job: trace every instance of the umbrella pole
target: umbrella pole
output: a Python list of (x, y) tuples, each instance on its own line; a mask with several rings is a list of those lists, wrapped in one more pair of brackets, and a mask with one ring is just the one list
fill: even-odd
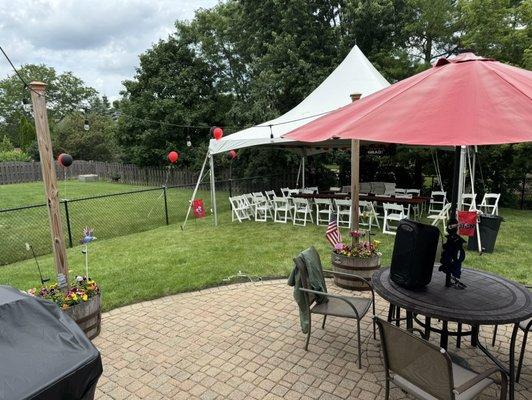
[[(351, 142), (351, 231), (359, 231), (359, 189), (360, 155), (360, 141), (354, 138)], [(352, 235), (352, 247), (359, 242), (358, 235)]]

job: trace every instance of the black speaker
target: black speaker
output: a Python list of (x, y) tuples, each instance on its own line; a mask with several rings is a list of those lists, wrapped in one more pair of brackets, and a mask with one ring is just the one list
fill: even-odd
[(406, 219), (399, 223), (397, 229), (391, 263), (390, 276), (393, 282), (403, 287), (410, 289), (419, 289), (429, 284), (431, 280), (438, 245), (439, 235), (439, 228)]

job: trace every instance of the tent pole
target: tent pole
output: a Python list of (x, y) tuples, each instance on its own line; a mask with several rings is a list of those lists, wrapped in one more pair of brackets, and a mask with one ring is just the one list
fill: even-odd
[(214, 225), (216, 226), (218, 225), (217, 210), (216, 199), (215, 184), (214, 163), (214, 159), (212, 154), (209, 154), (210, 168), (210, 177), (211, 197), (212, 205), (214, 216)]
[[(359, 231), (359, 195), (360, 149), (360, 141), (354, 138), (351, 142), (351, 231)], [(353, 246), (359, 242), (359, 238), (354, 236), (352, 238), (352, 244)]]
[(301, 170), (301, 159), (298, 166), (298, 170), (296, 180), (296, 184), (295, 186), (296, 188), (299, 187), (300, 176)]
[(201, 169), (198, 178), (198, 180), (194, 189), (191, 200), (190, 199), (189, 205), (184, 223), (181, 226), (182, 231), (185, 227), (191, 210), (193, 200), (194, 200), (198, 190), (200, 184), (203, 178), (203, 174), (209, 154), (207, 151), (207, 154), (205, 158)]
[[(473, 194), (473, 201), (475, 206), (474, 211), (477, 212), (477, 219), (478, 217), (478, 211), (476, 205), (476, 196), (474, 182), (474, 165), (472, 165), (471, 157), (470, 152), (471, 154), (471, 147), (468, 147), (468, 157), (467, 157), (470, 175), (471, 191), (472, 196)], [(480, 256), (482, 253), (481, 240), (479, 227), (478, 220), (475, 227), (476, 231), (477, 237), (477, 248)], [(473, 158), (474, 156), (474, 150), (473, 152)]]
[(301, 187), (303, 190), (306, 186), (305, 177), (305, 164), (306, 158), (304, 154), (301, 159), (301, 168), (302, 172), (301, 175), (302, 179), (302, 183)]
[(466, 150), (466, 146), (460, 146), (460, 150), (459, 171), (460, 171), (458, 181), (458, 189), (457, 206), (457, 210), (462, 210), (462, 195), (464, 191), (465, 183), (465, 177), (466, 171), (465, 166)]

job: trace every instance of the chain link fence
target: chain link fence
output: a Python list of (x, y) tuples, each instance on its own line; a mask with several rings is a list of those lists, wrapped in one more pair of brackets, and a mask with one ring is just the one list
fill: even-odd
[[(60, 207), (66, 246), (71, 247), (79, 244), (84, 226), (94, 228), (94, 235), (100, 240), (141, 232), (170, 224), (183, 224), (195, 184), (174, 186), (154, 188), (80, 198), (61, 200)], [(0, 266), (29, 258), (33, 255), (26, 250), (26, 243), (30, 243), (37, 256), (51, 253), (52, 248), (46, 204), (34, 205), (0, 210)], [(278, 190), (282, 187), (294, 185), (288, 173), (286, 176), (255, 177), (242, 179), (227, 179), (216, 182), (217, 207), (219, 215), (230, 210), (228, 196), (237, 194), (255, 191)], [(208, 183), (201, 183), (196, 198), (203, 199), (208, 219), (211, 215), (211, 196)], [(190, 218), (194, 218), (191, 211)]]

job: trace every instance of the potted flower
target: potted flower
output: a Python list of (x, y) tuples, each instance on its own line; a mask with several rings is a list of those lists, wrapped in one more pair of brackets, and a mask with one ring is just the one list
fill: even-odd
[(87, 277), (77, 276), (75, 282), (72, 283), (68, 291), (64, 292), (55, 284), (29, 289), (27, 292), (31, 295), (38, 296), (53, 302), (57, 305), (78, 324), (90, 340), (99, 334), (101, 327), (101, 319), (100, 290), (96, 282)]
[[(380, 267), (380, 260), (381, 254), (379, 250), (380, 241), (375, 240), (371, 240), (369, 233), (367, 240), (359, 240), (364, 236), (364, 232), (353, 230), (349, 232), (352, 239), (352, 244), (348, 245), (340, 241), (334, 245), (332, 252), (332, 267), (333, 271), (349, 274), (357, 275), (369, 281), (374, 271)], [(345, 277), (335, 277), (334, 281), (337, 286), (347, 289), (356, 290), (368, 290), (368, 287), (359, 281)]]

